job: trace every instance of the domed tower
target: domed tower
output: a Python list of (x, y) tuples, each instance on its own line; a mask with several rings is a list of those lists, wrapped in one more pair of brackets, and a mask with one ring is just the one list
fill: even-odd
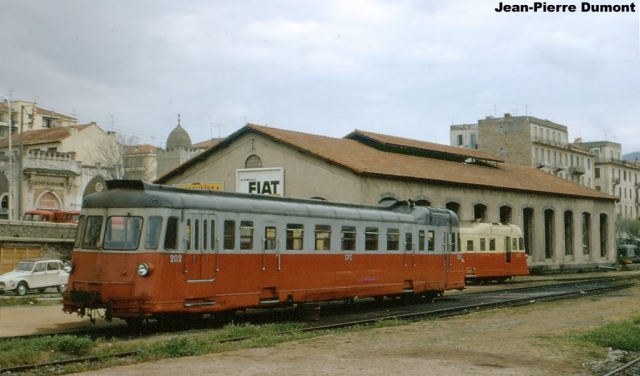
[(166, 151), (177, 149), (186, 149), (188, 150), (192, 148), (192, 143), (189, 134), (181, 127), (180, 120), (180, 115), (178, 115), (178, 124), (174, 130), (169, 134), (166, 144)]
[(185, 129), (181, 126), (180, 119), (180, 115), (178, 115), (178, 123), (168, 136), (165, 149), (158, 149), (157, 158), (157, 176), (159, 177), (182, 164), (196, 154), (202, 151), (201, 149), (194, 149), (189, 135)]

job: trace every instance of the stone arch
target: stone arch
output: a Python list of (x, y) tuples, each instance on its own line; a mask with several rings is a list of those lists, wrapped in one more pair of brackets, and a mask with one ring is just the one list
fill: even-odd
[(481, 202), (478, 202), (473, 204), (473, 219), (475, 220), (486, 221), (487, 217), (487, 212), (488, 208), (487, 205)]
[(502, 223), (512, 223), (512, 215), (513, 209), (511, 204), (506, 202), (504, 203), (499, 204), (499, 222)]
[(423, 195), (418, 195), (420, 196), (416, 196), (413, 200), (416, 206), (419, 206), (428, 207), (432, 206), (431, 200), (427, 199), (429, 198)]
[(446, 202), (445, 207), (446, 209), (450, 210), (455, 213), (459, 218), (460, 216), (460, 212), (461, 204), (456, 201), (452, 201), (454, 200)]
[(36, 197), (35, 202), (35, 208), (45, 210), (63, 210), (64, 208), (63, 201), (57, 193), (51, 190), (46, 190)]
[(251, 154), (245, 161), (244, 167), (247, 168), (262, 168), (263, 164), (262, 159), (258, 156), (254, 154)]

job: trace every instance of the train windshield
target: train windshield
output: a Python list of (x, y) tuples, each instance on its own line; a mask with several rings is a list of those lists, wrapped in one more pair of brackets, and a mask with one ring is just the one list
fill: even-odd
[(113, 216), (108, 218), (106, 225), (105, 236), (103, 247), (106, 250), (136, 250), (138, 247), (141, 235), (142, 221), (142, 217), (117, 216)]

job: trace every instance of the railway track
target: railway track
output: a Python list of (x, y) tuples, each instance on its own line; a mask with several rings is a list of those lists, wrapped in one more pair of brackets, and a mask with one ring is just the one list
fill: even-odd
[[(439, 298), (435, 303), (420, 302), (412, 304), (403, 304), (400, 299), (387, 301), (377, 307), (369, 302), (349, 304), (326, 304), (321, 307), (327, 314), (307, 327), (295, 331), (302, 332), (324, 331), (355, 326), (367, 326), (383, 320), (396, 320), (413, 321), (467, 314), (478, 311), (531, 304), (538, 302), (573, 298), (588, 295), (593, 295), (623, 289), (632, 286), (633, 282), (605, 278), (596, 280), (592, 279), (566, 282), (552, 285), (536, 286), (461, 294)], [(136, 357), (138, 351), (77, 358), (47, 363), (22, 365), (0, 369), (0, 375), (17, 375), (38, 370), (38, 374), (47, 374), (46, 370), (59, 368), (66, 365), (80, 363), (103, 362), (115, 358)], [(139, 328), (135, 331), (137, 339), (145, 335), (158, 334), (158, 328), (153, 325), (145, 325), (142, 333)], [(252, 337), (237, 337), (220, 340), (219, 344), (246, 340)], [(104, 334), (100, 331), (92, 331), (91, 336), (99, 337)], [(245, 319), (250, 323), (254, 313), (247, 313)], [(628, 373), (611, 373), (610, 375), (625, 375)], [(86, 335), (82, 332), (73, 332), (74, 335)], [(637, 361), (628, 367), (639, 365)], [(109, 331), (113, 337), (113, 327)], [(128, 327), (129, 335), (133, 333)], [(236, 318), (243, 319), (242, 315)], [(282, 318), (287, 316), (277, 315)]]

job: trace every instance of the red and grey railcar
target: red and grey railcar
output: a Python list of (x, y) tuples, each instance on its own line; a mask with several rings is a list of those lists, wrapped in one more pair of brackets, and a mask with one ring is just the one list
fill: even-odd
[(107, 191), (90, 195), (84, 200), (72, 257), (66, 266), (70, 271), (67, 292), (63, 294), (63, 312), (93, 316), (97, 313), (108, 319), (119, 318), (134, 324), (149, 318), (159, 319), (177, 314), (214, 314), (247, 308), (368, 297), (400, 296), (410, 294), (433, 297), (452, 289), (464, 289), (465, 277), (462, 255), (459, 249), (458, 217), (453, 212), (443, 209), (416, 207), (409, 203), (398, 203), (388, 208), (215, 191), (189, 190), (134, 181), (109, 181)]
[(503, 282), (518, 276), (524, 276), (529, 274), (527, 259), (522, 232), (520, 228), (512, 224), (460, 221), (461, 247), (465, 263), (465, 273), (468, 281), (486, 282), (493, 281)]

